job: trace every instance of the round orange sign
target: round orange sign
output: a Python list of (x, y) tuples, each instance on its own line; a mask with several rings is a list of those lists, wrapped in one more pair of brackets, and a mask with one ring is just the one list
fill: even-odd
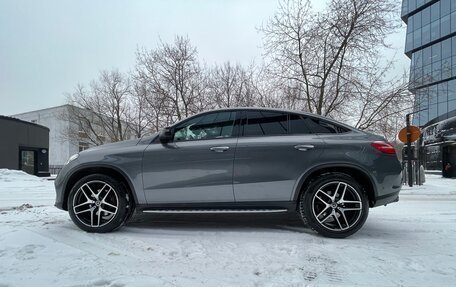
[[(416, 126), (409, 126), (410, 135), (410, 139), (412, 143), (413, 142), (420, 138), (421, 133), (420, 128)], [(402, 143), (407, 143), (407, 127), (401, 129), (398, 136), (400, 141), (404, 142)]]

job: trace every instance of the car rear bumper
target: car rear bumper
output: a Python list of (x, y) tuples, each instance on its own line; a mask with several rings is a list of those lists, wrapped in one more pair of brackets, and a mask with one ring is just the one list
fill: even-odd
[(399, 201), (399, 194), (402, 187), (402, 175), (400, 171), (399, 173), (387, 175), (382, 178), (381, 184), (377, 184), (377, 191), (373, 207), (380, 206)]
[(388, 203), (398, 202), (399, 200), (399, 191), (398, 191), (396, 192), (395, 192), (378, 197), (377, 198), (373, 207), (375, 207), (390, 204)]

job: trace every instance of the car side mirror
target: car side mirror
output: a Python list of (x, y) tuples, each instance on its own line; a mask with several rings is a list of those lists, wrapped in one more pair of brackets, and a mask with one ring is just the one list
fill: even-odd
[(163, 129), (162, 129), (159, 134), (159, 139), (161, 143), (167, 143), (171, 141), (173, 136), (172, 128), (167, 127)]

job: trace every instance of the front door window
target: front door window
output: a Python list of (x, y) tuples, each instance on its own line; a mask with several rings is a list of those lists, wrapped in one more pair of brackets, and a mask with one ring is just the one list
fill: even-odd
[(218, 112), (216, 113), (211, 113), (196, 117), (187, 121), (176, 127), (174, 137), (175, 142), (182, 141), (199, 140), (218, 139), (232, 137), (236, 112)]

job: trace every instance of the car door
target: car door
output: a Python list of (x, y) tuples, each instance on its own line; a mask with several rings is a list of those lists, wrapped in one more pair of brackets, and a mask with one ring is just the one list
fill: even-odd
[(300, 115), (290, 115), (284, 112), (255, 110), (257, 111), (246, 111), (242, 121), (241, 135), (237, 145), (234, 163), (233, 185), (236, 202), (251, 201), (290, 201), (295, 186), (300, 176), (317, 161), (323, 150), (323, 142), (318, 135), (311, 134), (305, 122), (307, 119)]
[(183, 122), (172, 128), (174, 133), (173, 140), (167, 144), (157, 143), (149, 145), (145, 151), (143, 161), (143, 179), (145, 196), (148, 203), (186, 203), (209, 202), (233, 202), (234, 198), (232, 184), (233, 162), (237, 139), (236, 111), (222, 111), (199, 115)]

